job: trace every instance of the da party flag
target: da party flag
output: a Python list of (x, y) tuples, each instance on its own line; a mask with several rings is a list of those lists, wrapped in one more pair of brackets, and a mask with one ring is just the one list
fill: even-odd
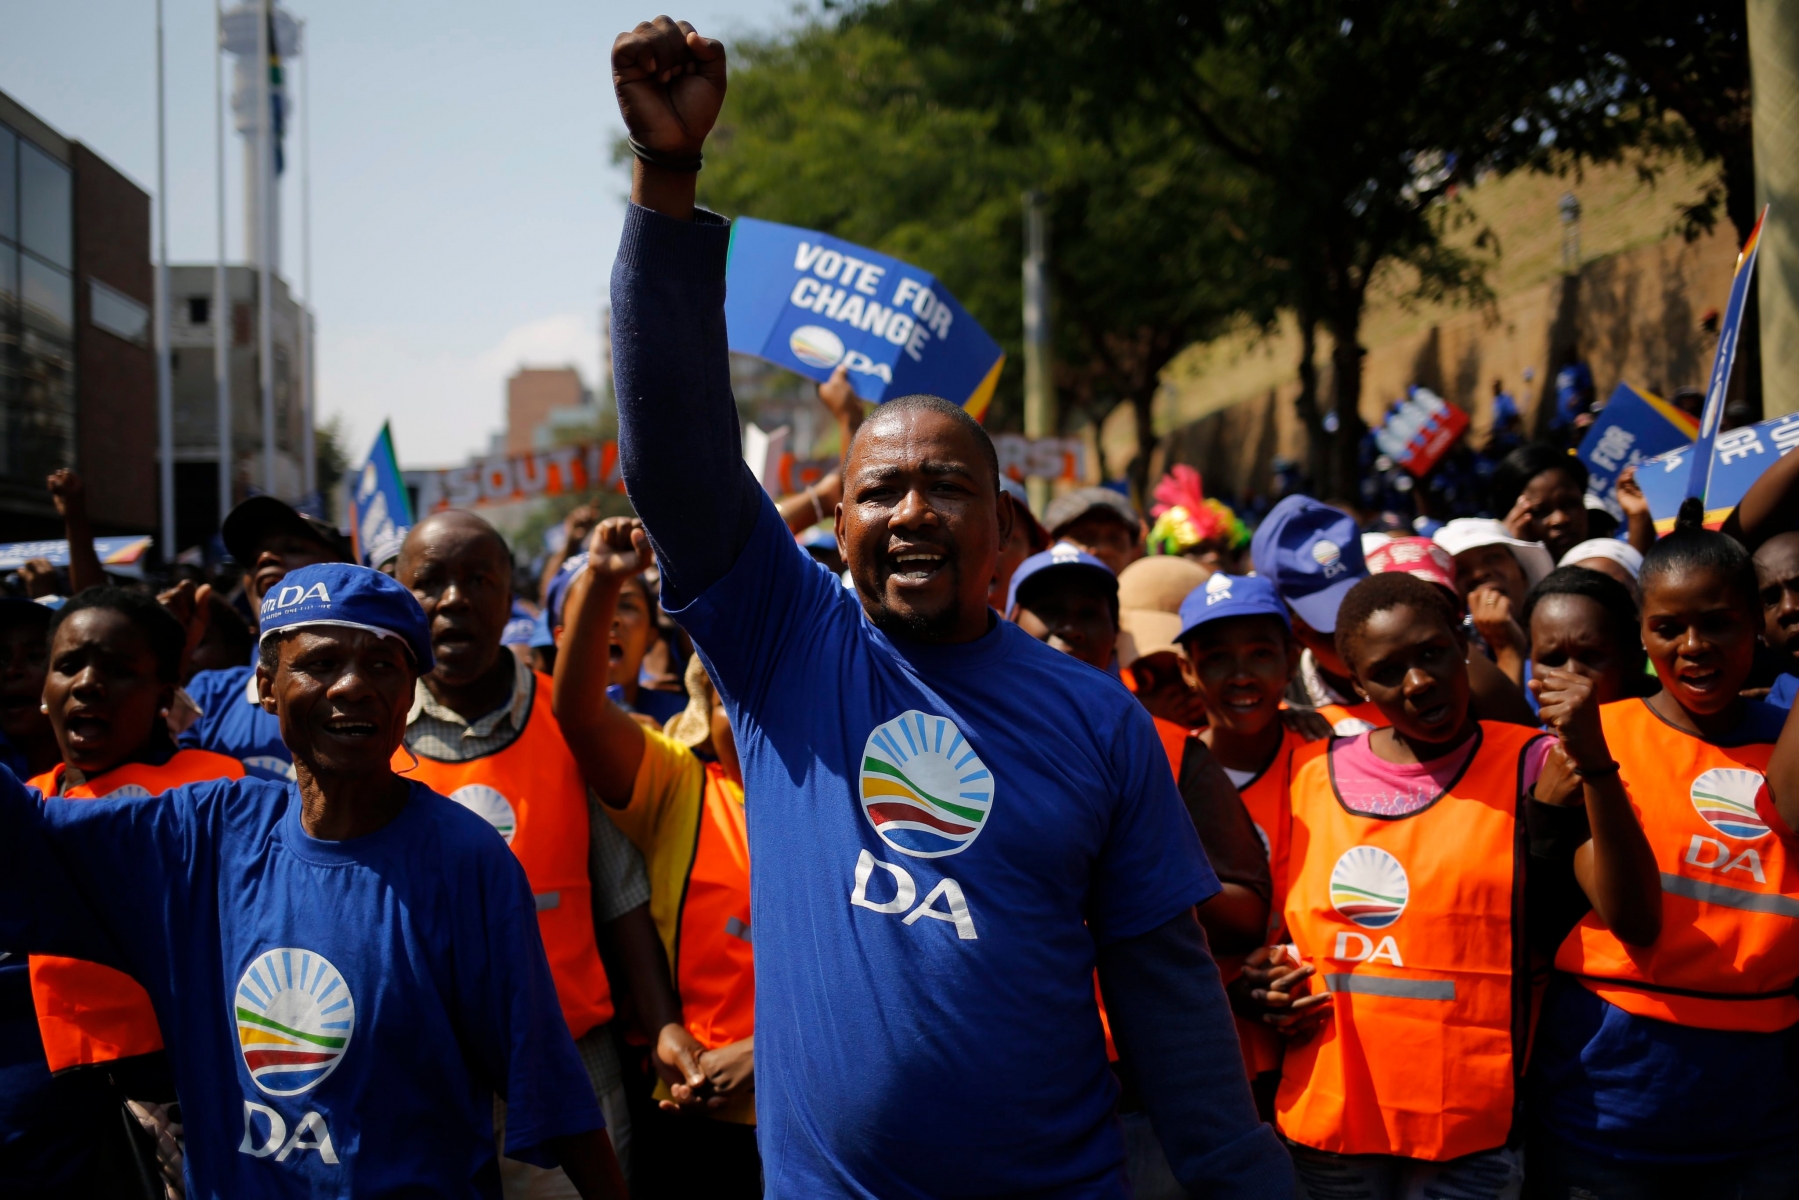
[[(1704, 500), (1706, 526), (1717, 529), (1767, 468), (1799, 445), (1799, 414), (1788, 415), (1716, 434), (1709, 474), (1710, 485)], [(1638, 467), (1638, 478), (1660, 533), (1671, 530), (1681, 502), (1685, 497), (1684, 482), (1691, 477), (1693, 446), (1644, 460)]]
[(726, 316), (731, 351), (752, 355), (815, 380), (823, 381), (842, 363), (858, 395), (872, 402), (914, 393), (930, 393), (957, 402), (979, 419), (990, 401), (1005, 359), (1002, 349), (933, 276), (902, 261), (824, 234), (746, 217), (733, 222), (727, 270)]
[(1598, 499), (1615, 518), (1623, 517), (1615, 497), (1616, 478), (1626, 468), (1649, 458), (1693, 443), (1699, 424), (1690, 416), (1659, 397), (1620, 382), (1583, 439), (1576, 455), (1588, 467), (1588, 494)]
[(1728, 383), (1737, 349), (1739, 332), (1753, 274), (1761, 229), (1768, 213), (1765, 207), (1740, 251), (1723, 320), (1701, 419), (1696, 452), (1685, 494), (1689, 496), (1708, 496), (1709, 474), (1714, 461), (1711, 448), (1720, 428)]
[(356, 477), (350, 500), (352, 536), (359, 562), (367, 566), (376, 566), (395, 554), (414, 521), (410, 497), (397, 465), (389, 427), (384, 423)]

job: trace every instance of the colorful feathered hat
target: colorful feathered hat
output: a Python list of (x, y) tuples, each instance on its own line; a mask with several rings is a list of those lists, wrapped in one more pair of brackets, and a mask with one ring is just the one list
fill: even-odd
[(1205, 497), (1201, 475), (1189, 465), (1176, 464), (1154, 488), (1153, 495), (1158, 503), (1150, 510), (1155, 522), (1148, 536), (1149, 545), (1159, 554), (1178, 555), (1204, 543), (1213, 542), (1231, 550), (1239, 549), (1250, 542), (1250, 532), (1232, 509), (1217, 500)]

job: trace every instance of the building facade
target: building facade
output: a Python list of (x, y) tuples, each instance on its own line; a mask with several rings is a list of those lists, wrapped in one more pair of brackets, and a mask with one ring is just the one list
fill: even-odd
[(591, 397), (573, 366), (558, 368), (536, 368), (522, 367), (509, 378), (507, 385), (507, 426), (504, 451), (508, 454), (525, 454), (537, 449), (538, 434), (549, 422), (552, 414), (559, 410), (583, 407), (591, 403)]
[(43, 484), (49, 471), (72, 465), (86, 478), (90, 513), (100, 533), (150, 532), (157, 524), (155, 367), (151, 341), (150, 197), (86, 146), (66, 138), (4, 93), (0, 93), (0, 524), (7, 538), (55, 536), (62, 526)]

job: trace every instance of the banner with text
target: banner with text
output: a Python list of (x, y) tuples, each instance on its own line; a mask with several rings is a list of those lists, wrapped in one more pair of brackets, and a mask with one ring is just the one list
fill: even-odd
[[(102, 565), (108, 572), (136, 577), (142, 574), (143, 560), (154, 540), (149, 536), (126, 535), (94, 538), (94, 547)], [(18, 570), (29, 560), (42, 559), (57, 567), (67, 567), (69, 563), (69, 543), (64, 539), (45, 540), (0, 545), (0, 571)]]
[[(1706, 526), (1717, 529), (1767, 467), (1799, 446), (1799, 414), (1788, 415), (1718, 433), (1714, 439), (1709, 488), (1704, 500)], [(1691, 465), (1694, 447), (1690, 445), (1644, 460), (1638, 467), (1637, 478), (1648, 502), (1659, 533), (1670, 531), (1692, 475)]]
[(1738, 337), (1754, 271), (1760, 233), (1767, 214), (1766, 205), (1739, 252), (1727, 305), (1722, 321), (1697, 439), (1697, 453), (1685, 491), (1685, 495), (1706, 497), (1707, 508), (1711, 508), (1709, 478), (1715, 459), (1710, 449), (1720, 430), (1727, 389), (1738, 346)]
[(741, 216), (733, 222), (727, 269), (726, 317), (730, 349), (756, 357), (821, 382), (841, 363), (858, 395), (872, 402), (914, 393), (930, 393), (958, 403), (979, 420), (990, 401), (1005, 359), (1002, 349), (933, 276), (900, 260), (821, 233)]
[(1616, 477), (1627, 467), (1641, 463), (1646, 459), (1692, 444), (1699, 424), (1690, 416), (1659, 397), (1620, 382), (1581, 442), (1577, 455), (1588, 469), (1587, 494), (1598, 499), (1615, 518), (1623, 518), (1615, 496)]

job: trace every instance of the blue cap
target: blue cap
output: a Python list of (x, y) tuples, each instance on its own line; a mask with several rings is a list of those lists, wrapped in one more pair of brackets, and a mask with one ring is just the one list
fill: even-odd
[(516, 599), (514, 599), (509, 620), (502, 630), (501, 644), (506, 646), (517, 645), (528, 646), (537, 618)]
[(549, 621), (549, 612), (547, 608), (539, 612), (533, 624), (527, 646), (531, 648), (546, 648), (555, 646), (555, 641)]
[(1216, 572), (1201, 586), (1190, 592), (1180, 605), (1181, 630), (1175, 641), (1183, 641), (1202, 625), (1223, 619), (1255, 615), (1274, 615), (1290, 630), (1291, 624), (1286, 605), (1272, 583), (1258, 576), (1237, 576)]
[(408, 649), (421, 674), (434, 667), (428, 619), (411, 591), (388, 575), (372, 569), (343, 563), (328, 563), (304, 567), (291, 572), (264, 597), (259, 614), (260, 639), (298, 627), (335, 626), (361, 629), (401, 641)]
[(587, 566), (588, 552), (583, 551), (566, 559), (546, 591), (543, 612), (547, 614), (547, 627), (552, 629), (561, 622), (561, 612), (568, 588), (580, 572)]
[(1285, 603), (1317, 632), (1334, 633), (1338, 607), (1347, 591), (1368, 575), (1355, 519), (1346, 513), (1300, 494), (1279, 501), (1257, 529), (1252, 539), (1251, 553), (1256, 573), (1272, 583)]
[(1049, 549), (1026, 558), (1015, 571), (1010, 582), (1007, 600), (1007, 613), (1015, 607), (1021, 585), (1032, 576), (1049, 569), (1065, 569), (1095, 572), (1108, 584), (1115, 595), (1117, 590), (1117, 577), (1103, 562), (1068, 542), (1060, 542)]

